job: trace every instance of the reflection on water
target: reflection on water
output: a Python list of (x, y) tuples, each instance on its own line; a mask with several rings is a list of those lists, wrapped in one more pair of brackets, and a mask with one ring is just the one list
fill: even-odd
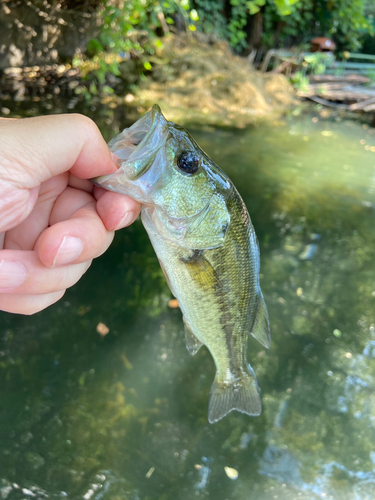
[[(253, 340), (249, 339), (249, 359), (258, 376), (264, 407), (262, 415), (256, 419), (234, 412), (215, 425), (207, 424), (208, 393), (214, 376), (213, 361), (204, 348), (192, 359), (185, 349), (180, 311), (167, 308), (170, 295), (147, 236), (139, 222), (118, 234), (110, 250), (93, 264), (89, 272), (58, 304), (31, 318), (0, 314), (0, 498), (9, 500), (25, 498), (86, 499), (189, 499), (199, 497), (242, 500), (295, 499), (371, 500), (375, 489), (375, 223), (375, 133), (354, 122), (321, 121), (305, 116), (239, 131), (204, 129), (191, 130), (197, 141), (232, 178), (248, 206), (260, 242), (262, 263), (261, 280), (271, 319), (272, 345), (267, 352)], [(117, 133), (123, 118), (118, 111), (92, 111), (107, 138)], [(95, 329), (100, 321), (109, 327), (108, 335), (99, 335)]]

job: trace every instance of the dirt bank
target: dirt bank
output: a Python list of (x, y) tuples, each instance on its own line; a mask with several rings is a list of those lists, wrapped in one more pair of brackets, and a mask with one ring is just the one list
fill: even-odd
[[(221, 41), (207, 43), (207, 38), (202, 40), (200, 36), (183, 35), (178, 37), (170, 36), (156, 55), (150, 77), (142, 84), (136, 94), (135, 104), (143, 101), (145, 108), (156, 101), (171, 119), (181, 123), (190, 121), (214, 124), (244, 126), (259, 119), (278, 114), (297, 102), (292, 87), (283, 75), (262, 74), (254, 69), (247, 59), (233, 55), (226, 43)], [(125, 78), (126, 63), (121, 67)], [(131, 101), (131, 96), (126, 98)]]

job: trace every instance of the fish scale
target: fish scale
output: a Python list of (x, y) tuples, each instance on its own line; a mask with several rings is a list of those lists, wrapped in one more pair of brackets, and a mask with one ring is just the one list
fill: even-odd
[(204, 344), (213, 357), (217, 371), (210, 393), (208, 419), (212, 424), (234, 409), (252, 416), (261, 414), (261, 401), (255, 373), (247, 361), (247, 338), (250, 333), (268, 349), (270, 342), (268, 314), (259, 283), (260, 260), (258, 242), (246, 207), (238, 192), (228, 177), (199, 147), (191, 136), (181, 127), (165, 119), (158, 106), (154, 105), (152, 110), (110, 142), (111, 151), (119, 157), (119, 169), (113, 174), (93, 179), (95, 183), (107, 189), (132, 196), (143, 204), (142, 221), (157, 255), (171, 291), (177, 299), (183, 315), (187, 348), (193, 356)]

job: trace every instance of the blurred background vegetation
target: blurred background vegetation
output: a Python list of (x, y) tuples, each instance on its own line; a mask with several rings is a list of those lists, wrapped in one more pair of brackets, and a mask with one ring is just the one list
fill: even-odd
[(375, 3), (371, 0), (132, 0), (5, 0), (1, 3), (0, 30), (0, 71), (6, 67), (39, 65), (49, 63), (67, 63), (80, 70), (81, 76), (89, 82), (82, 91), (90, 98), (98, 92), (113, 92), (113, 79), (120, 75), (120, 63), (125, 60), (132, 60), (130, 72), (146, 79), (156, 63), (161, 63), (158, 52), (163, 46), (164, 38), (172, 33), (181, 32), (204, 34), (212, 40), (226, 40), (236, 54), (247, 55), (255, 48), (266, 51), (270, 48), (308, 47), (309, 42), (313, 36), (325, 36), (334, 40), (339, 51), (359, 51), (364, 48), (369, 53), (375, 53), (374, 26)]

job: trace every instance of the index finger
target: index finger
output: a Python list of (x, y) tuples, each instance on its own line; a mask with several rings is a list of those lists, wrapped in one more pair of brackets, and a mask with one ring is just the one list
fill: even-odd
[(21, 119), (0, 119), (0, 163), (5, 162), (5, 167), (9, 166), (13, 168), (5, 168), (3, 174), (7, 180), (13, 181), (19, 184), (19, 174), (22, 170), (23, 187), (30, 189), (37, 186), (45, 180), (69, 170), (78, 177), (86, 179), (99, 175), (114, 173), (118, 168), (112, 159), (111, 153), (96, 124), (88, 117), (78, 114), (63, 114)]

